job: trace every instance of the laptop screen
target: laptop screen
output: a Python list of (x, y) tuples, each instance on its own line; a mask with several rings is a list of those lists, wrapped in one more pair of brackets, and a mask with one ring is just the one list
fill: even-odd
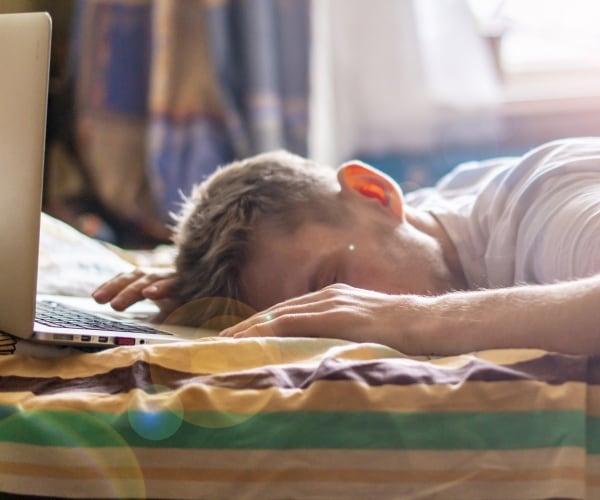
[(31, 337), (34, 317), (44, 155), (51, 30), (51, 19), (47, 13), (0, 14), (0, 67), (2, 71), (0, 82), (0, 271), (0, 330), (21, 337)]

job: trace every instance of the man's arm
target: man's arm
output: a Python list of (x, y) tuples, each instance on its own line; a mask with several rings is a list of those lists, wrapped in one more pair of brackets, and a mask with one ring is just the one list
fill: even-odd
[(437, 351), (441, 354), (452, 354), (475, 350), (498, 348), (535, 348), (568, 353), (600, 353), (600, 274), (594, 277), (553, 284), (522, 286), (501, 289), (454, 293), (430, 299), (432, 303), (430, 321), (425, 323), (422, 348)]
[(337, 284), (307, 295), (281, 303), (222, 332), (224, 336), (244, 337), (249, 336), (304, 336), (337, 337), (355, 341), (367, 341), (385, 344), (411, 355), (449, 355), (494, 348), (533, 348), (570, 353), (600, 353), (600, 275), (568, 282), (466, 292), (456, 292), (438, 296), (393, 296)]

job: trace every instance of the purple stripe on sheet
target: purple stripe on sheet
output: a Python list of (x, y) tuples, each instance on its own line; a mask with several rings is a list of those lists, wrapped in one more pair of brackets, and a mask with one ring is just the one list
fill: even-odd
[(522, 381), (535, 380), (555, 385), (573, 381), (600, 385), (600, 358), (554, 354), (547, 354), (538, 358), (508, 365), (495, 364), (481, 359), (473, 358), (460, 367), (449, 367), (404, 359), (390, 359), (363, 361), (326, 359), (316, 367), (298, 364), (265, 367), (258, 369), (212, 375), (182, 372), (138, 361), (129, 366), (118, 368), (88, 377), (78, 377), (67, 379), (56, 377), (36, 377), (0, 376), (0, 392), (30, 391), (37, 395), (74, 391), (114, 394), (158, 384), (174, 389), (187, 384), (207, 385), (240, 389), (264, 389), (270, 387), (307, 389), (316, 381), (354, 381), (372, 386), (424, 384), (458, 384), (470, 381), (494, 382), (499, 381)]
[[(507, 365), (496, 364), (483, 360), (474, 358), (460, 367), (451, 368), (424, 362), (419, 362), (396, 359), (365, 361), (349, 361), (326, 358), (316, 369), (311, 370), (301, 366), (283, 367), (273, 367), (269, 368), (270, 376), (263, 370), (245, 375), (253, 378), (252, 387), (264, 387), (273, 386), (306, 388), (316, 381), (323, 380), (352, 380), (372, 386), (391, 385), (432, 384), (457, 384), (469, 381), (493, 382), (498, 381), (535, 380), (556, 385), (571, 381), (583, 382), (587, 381), (587, 358), (583, 357), (553, 354), (549, 354), (524, 362)], [(264, 381), (257, 380), (264, 377)]]

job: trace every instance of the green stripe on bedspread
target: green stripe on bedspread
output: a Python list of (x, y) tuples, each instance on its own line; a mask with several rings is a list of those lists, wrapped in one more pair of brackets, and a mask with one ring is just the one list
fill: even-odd
[[(588, 417), (587, 420), (586, 425), (587, 447), (587, 451), (589, 454), (600, 455), (600, 417)], [(600, 471), (597, 472), (600, 474)]]
[(381, 449), (450, 450), (455, 449), (486, 450), (528, 449), (552, 447), (586, 447), (586, 420), (582, 411), (546, 411), (486, 413), (392, 413), (362, 412), (349, 413), (333, 412), (282, 412), (242, 416), (229, 416), (230, 421), (244, 420), (237, 424), (226, 427), (204, 427), (191, 422), (207, 422), (225, 418), (221, 415), (208, 413), (187, 415), (184, 420), (170, 412), (145, 413), (138, 411), (117, 415), (78, 412), (36, 411), (19, 413), (13, 410), (13, 416), (6, 418), (11, 411), (4, 407), (4, 417), (0, 423), (0, 441), (48, 446), (87, 447), (123, 446), (169, 448), (238, 449)]

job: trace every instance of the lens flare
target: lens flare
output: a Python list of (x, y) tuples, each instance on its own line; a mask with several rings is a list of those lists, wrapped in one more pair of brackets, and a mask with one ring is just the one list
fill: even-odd
[(175, 434), (182, 424), (184, 411), (183, 406), (176, 392), (160, 385), (153, 385), (141, 390), (135, 390), (129, 404), (128, 417), (130, 425), (139, 436), (152, 441), (164, 440)]
[(244, 303), (238, 300), (224, 297), (206, 297), (193, 300), (179, 307), (168, 316), (165, 321), (165, 325), (182, 325), (205, 330), (213, 330), (217, 332), (231, 326), (256, 313), (256, 310)]
[[(72, 479), (99, 497), (108, 498), (145, 498), (147, 493), (144, 477), (136, 455), (122, 435), (127, 435), (126, 429), (120, 427), (120, 420), (110, 422), (100, 414), (96, 415), (86, 412), (55, 408), (35, 410), (21, 410), (5, 418), (0, 418), (0, 442), (31, 445), (35, 446), (35, 456), (28, 467), (35, 468), (42, 465), (57, 475), (54, 481), (31, 482), (24, 484), (20, 475), (4, 476), (4, 489), (27, 495), (39, 495), (47, 497), (67, 497), (73, 495)], [(3, 461), (18, 464), (23, 462), (19, 446), (4, 448)], [(41, 447), (33, 443), (45, 443)], [(9, 455), (13, 450), (16, 456)]]

